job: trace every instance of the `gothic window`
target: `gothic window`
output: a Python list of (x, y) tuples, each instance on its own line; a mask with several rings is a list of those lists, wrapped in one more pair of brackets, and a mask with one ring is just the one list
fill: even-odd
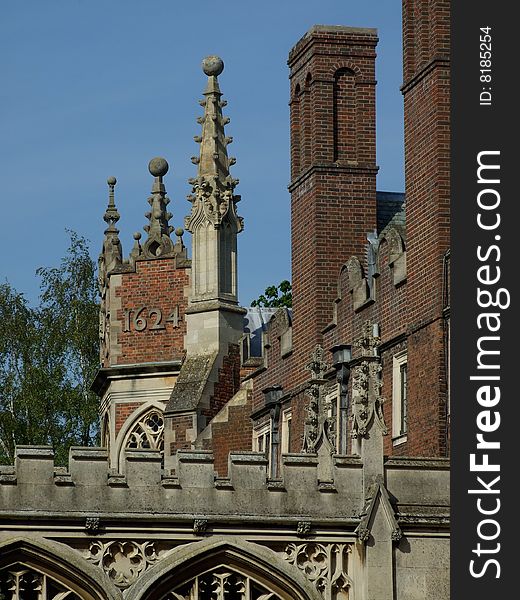
[(128, 434), (123, 448), (138, 449), (150, 449), (164, 451), (164, 422), (162, 413), (158, 409), (154, 408), (138, 419)]
[(17, 563), (0, 571), (0, 597), (3, 600), (82, 600), (79, 596), (66, 586), (47, 575), (21, 563)]
[(408, 396), (407, 355), (405, 351), (395, 355), (393, 359), (393, 391), (392, 395), (393, 409), (392, 414), (393, 418), (392, 431), (393, 445), (397, 445), (403, 443), (407, 440), (408, 424)]
[(165, 600), (281, 600), (279, 596), (251, 578), (232, 570), (224, 565), (196, 577), (190, 581), (179, 586), (166, 596)]

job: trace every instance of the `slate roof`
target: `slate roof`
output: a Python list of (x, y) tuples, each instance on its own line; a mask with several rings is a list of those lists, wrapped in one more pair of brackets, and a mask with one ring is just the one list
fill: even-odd
[(376, 191), (377, 217), (377, 233), (379, 234), (386, 227), (390, 224), (397, 226), (399, 230), (405, 231), (405, 194), (401, 192), (392, 192)]

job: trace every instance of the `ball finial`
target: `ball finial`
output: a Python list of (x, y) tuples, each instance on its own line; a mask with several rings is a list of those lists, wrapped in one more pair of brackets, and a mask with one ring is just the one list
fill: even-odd
[(116, 178), (113, 176), (111, 176), (107, 178), (107, 184), (110, 186), (114, 186), (117, 182)]
[(155, 157), (150, 160), (148, 167), (151, 174), (155, 177), (163, 177), (168, 172), (169, 168), (168, 162), (164, 158), (160, 157)]
[(176, 236), (181, 237), (184, 233), (184, 229), (181, 227), (179, 227), (175, 229), (175, 232)]
[(140, 232), (135, 232), (133, 235), (133, 239), (137, 241), (139, 241), (140, 240), (142, 236)]
[(211, 55), (203, 59), (202, 64), (202, 68), (204, 72), (207, 76), (218, 76), (223, 72), (224, 68), (224, 64), (221, 58), (215, 55)]

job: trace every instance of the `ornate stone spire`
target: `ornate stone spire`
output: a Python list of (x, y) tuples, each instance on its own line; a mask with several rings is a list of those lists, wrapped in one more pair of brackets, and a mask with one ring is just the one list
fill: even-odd
[(209, 77), (204, 95), (205, 99), (199, 102), (204, 108), (204, 115), (197, 120), (202, 126), (202, 135), (194, 138), (201, 145), (199, 157), (192, 157), (192, 162), (198, 165), (197, 177), (188, 181), (194, 187), (188, 199), (192, 204), (191, 214), (185, 219), (185, 229), (193, 234), (192, 250), (193, 254), (193, 275), (192, 302), (203, 300), (223, 300), (237, 304), (236, 251), (236, 236), (243, 228), (243, 219), (237, 215), (236, 204), (241, 198), (233, 193), (238, 180), (231, 177), (229, 168), (236, 160), (227, 156), (227, 146), (232, 142), (232, 138), (226, 137), (224, 128), (230, 119), (222, 115), (222, 107), (227, 104), (222, 99), (217, 77), (222, 73), (224, 66), (223, 62), (219, 57), (209, 56), (202, 61), (203, 72)]
[(108, 205), (103, 218), (107, 224), (101, 252), (98, 261), (98, 283), (101, 299), (99, 319), (100, 359), (102, 365), (105, 366), (108, 355), (110, 340), (109, 312), (107, 292), (108, 292), (108, 274), (116, 267), (122, 264), (122, 247), (118, 235), (120, 231), (116, 228), (116, 224), (120, 217), (119, 213), (115, 205), (114, 196), (114, 189), (117, 182), (116, 178), (112, 176), (107, 179), (107, 183), (109, 187), (109, 198)]
[(169, 166), (166, 160), (160, 157), (155, 157), (149, 163), (149, 171), (155, 178), (152, 188), (151, 196), (147, 199), (152, 209), (144, 215), (149, 219), (149, 224), (143, 228), (148, 235), (143, 247), (143, 255), (148, 258), (158, 257), (173, 252), (174, 248), (174, 244), (170, 238), (170, 234), (174, 228), (167, 223), (173, 215), (165, 210), (170, 201), (166, 195), (166, 191), (163, 182), (163, 177), (168, 172)]
[(107, 179), (107, 183), (109, 187), (109, 198), (108, 205), (103, 218), (107, 225), (104, 233), (105, 235), (102, 250), (100, 257), (100, 264), (103, 260), (103, 276), (114, 268), (118, 264), (122, 262), (122, 247), (118, 236), (119, 232), (115, 225), (119, 221), (120, 217), (119, 213), (115, 205), (114, 194), (114, 189), (117, 182), (116, 178), (112, 176)]

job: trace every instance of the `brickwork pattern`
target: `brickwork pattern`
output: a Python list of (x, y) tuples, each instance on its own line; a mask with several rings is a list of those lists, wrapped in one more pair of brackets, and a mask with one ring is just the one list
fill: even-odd
[(220, 477), (228, 477), (228, 458), (229, 452), (252, 450), (252, 422), (250, 417), (251, 413), (251, 394), (248, 392), (248, 401), (244, 405), (238, 406), (230, 406), (228, 410), (228, 420), (224, 422), (217, 422), (212, 425), (212, 436), (213, 442), (212, 446), (215, 465), (215, 469)]
[(238, 390), (240, 386), (240, 353), (239, 346), (234, 344), (230, 344), (227, 355), (223, 357), (222, 365), (219, 370), (218, 379), (214, 386), (214, 390), (210, 400), (210, 405), (209, 410), (201, 411), (208, 419), (208, 421), (216, 415), (233, 396)]
[(138, 408), (144, 404), (140, 402), (128, 402), (124, 403), (119, 403), (115, 405), (115, 435), (117, 436), (119, 432), (127, 420)]
[[(136, 261), (136, 272), (123, 273), (121, 286), (116, 290), (116, 294), (121, 300), (121, 309), (116, 312), (121, 328), (117, 338), (122, 352), (116, 359), (118, 364), (133, 364), (164, 361), (182, 358), (184, 354), (184, 337), (186, 330), (184, 315), (187, 304), (186, 290), (189, 284), (189, 269), (176, 267), (175, 258)], [(141, 307), (147, 307), (140, 315), (147, 319), (147, 326), (142, 332), (135, 329), (134, 317)], [(179, 313), (178, 327), (167, 320), (177, 306)], [(161, 309), (161, 319), (159, 324), (157, 314), (150, 314), (150, 309)], [(125, 331), (125, 321), (130, 324), (130, 331)], [(133, 310), (129, 318), (125, 316), (125, 311)], [(161, 328), (153, 329), (154, 325)]]

